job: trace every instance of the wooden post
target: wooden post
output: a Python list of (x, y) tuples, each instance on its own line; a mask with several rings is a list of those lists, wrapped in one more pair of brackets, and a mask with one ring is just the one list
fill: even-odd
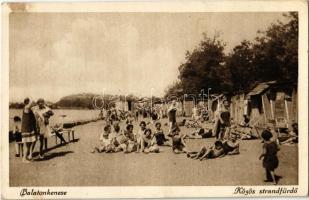
[(71, 140), (70, 138), (71, 130), (68, 130), (68, 142), (72, 141)]
[(286, 114), (287, 124), (287, 128), (291, 129), (290, 128), (290, 123), (291, 125), (290, 121), (291, 122), (290, 120), (290, 116), (288, 103), (286, 99), (285, 100), (285, 106)]
[(274, 118), (275, 120), (274, 107), (274, 103), (273, 105), (274, 101), (272, 100), (270, 100), (271, 116), (273, 120)]
[(262, 94), (261, 98), (262, 100), (262, 107), (263, 111), (264, 119), (265, 124), (267, 124), (267, 121), (266, 112), (264, 99)]
[(75, 140), (74, 135), (74, 128), (72, 131), (72, 139), (74, 143), (74, 138)]

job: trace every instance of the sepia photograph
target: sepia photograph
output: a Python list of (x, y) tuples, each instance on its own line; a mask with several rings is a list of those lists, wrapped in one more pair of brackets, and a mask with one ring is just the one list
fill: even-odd
[[(300, 101), (308, 82), (300, 81), (300, 24), (300, 13), (294, 10), (254, 11), (173, 11), (117, 11), (116, 7), (111, 11), (52, 11), (35, 9), (35, 4), (19, 3), (10, 3), (6, 5), (10, 12), (7, 16), (7, 87), (5, 107), (8, 115), (0, 123), (7, 128), (2, 133), (2, 143), (6, 143), (7, 169), (6, 173), (8, 188), (20, 188), (15, 195), (19, 197), (38, 198), (34, 196), (66, 195), (66, 187), (77, 187), (81, 188), (104, 187), (150, 186), (155, 187), (178, 187), (229, 186), (233, 188), (227, 196), (251, 194), (265, 196), (298, 196), (300, 181), (304, 177), (307, 185), (308, 174), (307, 163), (301, 165), (301, 160), (307, 162), (308, 139), (307, 122), (300, 124), (308, 117), (300, 114), (307, 104), (302, 107)], [(256, 191), (255, 187), (263, 188)]]

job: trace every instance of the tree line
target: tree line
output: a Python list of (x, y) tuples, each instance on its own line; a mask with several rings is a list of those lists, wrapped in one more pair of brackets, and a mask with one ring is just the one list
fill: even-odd
[(165, 92), (165, 97), (171, 95), (182, 96), (185, 94), (198, 94), (202, 90), (206, 91), (210, 87), (212, 93), (218, 93), (235, 94), (249, 91), (259, 83), (267, 81), (272, 81), (297, 83), (298, 75), (298, 12), (291, 12), (282, 15), (287, 19), (285, 23), (278, 21), (270, 25), (266, 31), (258, 31), (256, 38), (252, 41), (244, 40), (238, 45), (233, 48), (231, 52), (226, 55), (224, 52), (226, 45), (222, 40), (218, 34), (211, 38), (204, 33), (203, 39), (195, 49), (191, 52), (187, 51), (185, 55), (185, 62), (180, 65), (178, 69), (179, 71), (178, 80), (168, 87)]

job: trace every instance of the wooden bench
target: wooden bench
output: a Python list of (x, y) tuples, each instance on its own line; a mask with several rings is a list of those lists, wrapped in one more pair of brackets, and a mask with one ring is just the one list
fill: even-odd
[[(63, 136), (65, 134), (67, 134), (67, 142), (70, 142), (75, 140), (75, 133), (74, 129), (63, 129), (57, 133), (61, 134)], [(57, 143), (58, 145), (58, 136), (57, 138), (56, 134), (54, 134), (55, 138), (56, 145)], [(60, 139), (60, 144), (62, 144), (62, 142)]]

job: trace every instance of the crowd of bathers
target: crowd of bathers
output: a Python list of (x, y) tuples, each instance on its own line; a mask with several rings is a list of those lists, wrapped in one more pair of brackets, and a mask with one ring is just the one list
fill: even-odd
[[(177, 123), (176, 119), (177, 103), (172, 101), (167, 111), (168, 123), (164, 124), (169, 126), (167, 133), (164, 133), (161, 122), (161, 117), (157, 118), (156, 110), (153, 110), (149, 116), (150, 116), (151, 121), (147, 123), (144, 120), (138, 123), (138, 127), (134, 127), (133, 122), (134, 121), (138, 122), (135, 115), (128, 111), (122, 118), (118, 116), (123, 114), (114, 108), (108, 110), (104, 118), (106, 122), (102, 132), (100, 135), (98, 145), (91, 150), (92, 153), (98, 152), (100, 153), (104, 152), (108, 153), (117, 152), (132, 153), (130, 152), (157, 153), (162, 151), (161, 146), (166, 146), (171, 147), (172, 151), (177, 154), (180, 153), (186, 153), (188, 157), (201, 160), (211, 158), (221, 157), (225, 155), (235, 154), (239, 154), (239, 143), (235, 135), (231, 135), (227, 138), (221, 137), (216, 140), (213, 145), (207, 148), (202, 146), (201, 150), (196, 152), (191, 150), (186, 143), (186, 139), (208, 138), (213, 136), (212, 130), (207, 130), (200, 127), (191, 131), (187, 129), (181, 131), (180, 127), (182, 123)], [(124, 122), (125, 126), (120, 126)], [(220, 130), (221, 132), (225, 130)]]
[[(219, 111), (215, 117), (213, 129), (205, 129), (197, 122), (200, 118), (204, 123), (204, 118), (197, 115), (195, 110), (193, 113), (191, 126), (197, 125), (194, 130), (185, 128), (181, 130), (181, 126), (186, 126), (186, 119), (178, 123), (176, 119), (177, 114), (177, 101), (171, 101), (168, 108), (164, 113), (161, 109), (136, 110), (134, 114), (130, 111), (117, 110), (113, 107), (107, 110), (105, 115), (101, 112), (101, 118), (105, 121), (103, 129), (100, 135), (98, 145), (91, 150), (92, 153), (114, 153), (119, 152), (130, 153), (134, 152), (141, 153), (160, 153), (162, 150), (162, 146), (170, 147), (173, 153), (178, 154), (182, 153), (186, 154), (188, 158), (201, 160), (217, 158), (229, 155), (235, 155), (240, 153), (240, 146), (238, 134), (231, 131), (231, 123), (229, 107), (229, 102), (224, 100)], [(43, 160), (44, 154), (47, 150), (47, 138), (54, 134), (65, 144), (68, 144), (55, 126), (51, 127), (49, 124), (49, 119), (54, 113), (45, 103), (44, 99), (39, 99), (35, 102), (26, 97), (24, 104), (22, 118), (14, 116), (14, 123), (13, 132), (15, 136), (16, 157), (22, 157), (22, 161), (28, 163), (32, 161), (33, 153), (37, 141), (39, 141), (39, 158)], [(263, 140), (263, 152), (260, 157), (263, 161), (263, 166), (266, 171), (267, 182), (272, 181), (276, 185), (274, 170), (278, 167), (279, 161), (277, 157), (277, 153), (280, 144), (298, 143), (298, 128), (297, 124), (292, 124), (292, 132), (288, 138), (281, 142), (274, 129), (265, 129), (260, 136)], [(188, 147), (186, 139), (207, 138), (214, 136), (217, 137), (213, 144), (207, 147), (203, 145), (198, 151), (194, 151)], [(243, 128), (250, 128), (250, 121), (245, 115)], [(164, 124), (161, 123), (164, 117), (168, 117), (168, 122)], [(152, 120), (139, 120), (139, 114), (142, 114), (143, 119), (149, 118)], [(168, 126), (168, 131), (164, 133), (162, 126)], [(205, 113), (200, 116), (207, 116)], [(138, 127), (133, 126), (138, 123)], [(248, 140), (248, 135), (244, 138)]]
[(112, 124), (106, 124), (103, 131), (100, 135), (99, 140), (99, 145), (95, 147), (91, 152), (93, 153), (97, 152), (100, 153), (104, 152), (109, 153), (121, 151), (125, 153), (137, 152), (150, 153), (159, 153), (161, 145), (171, 147), (172, 151), (177, 154), (180, 153), (186, 153), (188, 157), (201, 160), (219, 157), (226, 155), (239, 154), (239, 143), (237, 140), (235, 135), (231, 135), (231, 138), (227, 140), (219, 140), (215, 141), (214, 145), (208, 148), (202, 147), (200, 151), (195, 152), (190, 150), (186, 142), (186, 138), (192, 138), (191, 134), (181, 133), (180, 128), (176, 126), (172, 128), (171, 132), (167, 134), (164, 133), (161, 122), (156, 122), (154, 125), (154, 129), (150, 128), (151, 123), (148, 124), (144, 121), (140, 121), (137, 132), (133, 124), (127, 123), (123, 131), (118, 123)]

